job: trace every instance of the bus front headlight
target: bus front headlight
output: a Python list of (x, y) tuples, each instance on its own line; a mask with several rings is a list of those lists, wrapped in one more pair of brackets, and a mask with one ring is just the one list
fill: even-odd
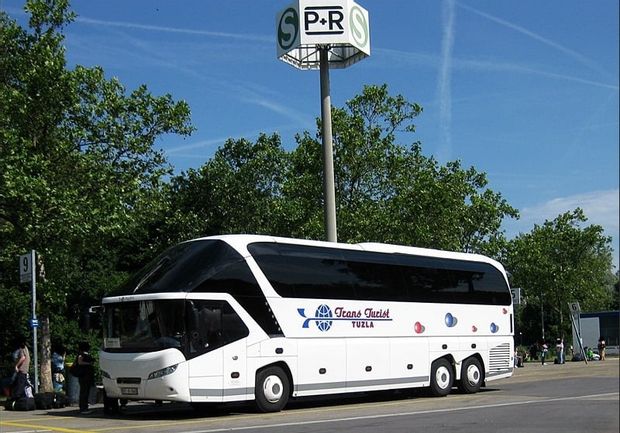
[(173, 373), (176, 371), (178, 364), (176, 365), (171, 366), (158, 370), (157, 370), (149, 374), (148, 379), (148, 380), (153, 379), (159, 378)]

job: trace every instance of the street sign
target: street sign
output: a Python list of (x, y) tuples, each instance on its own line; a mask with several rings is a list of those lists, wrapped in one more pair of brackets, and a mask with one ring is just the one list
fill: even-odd
[(277, 57), (286, 62), (300, 69), (320, 69), (320, 47), (329, 47), (329, 68), (345, 68), (361, 60), (370, 55), (370, 34), (368, 12), (351, 0), (298, 0), (291, 4), (276, 15), (277, 37)]
[(19, 258), (20, 283), (28, 282), (30, 283), (32, 296), (32, 318), (29, 322), (29, 324), (32, 329), (34, 365), (34, 389), (36, 394), (38, 391), (38, 356), (37, 333), (37, 328), (40, 324), (36, 318), (36, 251), (31, 249), (30, 254), (20, 255)]
[(31, 282), (32, 280), (32, 257), (30, 253), (29, 254), (21, 255), (19, 257), (19, 265), (20, 279), (20, 283)]
[(573, 303), (569, 303), (569, 308), (573, 316), (578, 316), (580, 313), (581, 312), (579, 302), (571, 302)]
[(511, 291), (511, 293), (513, 305), (517, 305), (521, 304), (521, 288), (516, 288), (514, 287), (510, 289)]

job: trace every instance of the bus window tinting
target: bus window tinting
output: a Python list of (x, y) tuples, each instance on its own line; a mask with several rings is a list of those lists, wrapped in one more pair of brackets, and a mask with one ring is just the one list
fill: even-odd
[(154, 301), (137, 301), (105, 304), (104, 350), (108, 352), (150, 352), (170, 348), (178, 349), (189, 359), (246, 337), (249, 333), (248, 329), (232, 307), (226, 301), (204, 300), (158, 300)]
[(270, 310), (263, 293), (243, 257), (225, 242), (218, 240), (197, 240), (176, 245), (163, 252), (123, 285), (113, 296), (150, 293), (183, 292), (214, 292), (231, 294), (254, 319), (268, 335), (281, 335), (282, 333)]
[(509, 305), (511, 301), (509, 290), (501, 272), (490, 264), (449, 259), (339, 249), (288, 244), (254, 243), (247, 247), (276, 291), (283, 297), (339, 299), (360, 299), (364, 300), (505, 305)]
[(270, 309), (262, 291), (244, 259), (230, 264), (205, 280), (192, 291), (197, 292), (219, 292), (230, 293), (269, 336), (282, 335), (282, 332), (275, 318)]
[(188, 359), (216, 349), (241, 339), (249, 335), (249, 331), (243, 322), (228, 303), (223, 301), (197, 300), (188, 300), (186, 304), (186, 324), (188, 336), (187, 347), (187, 355)]
[(191, 292), (199, 284), (213, 275), (232, 262), (244, 260), (239, 254), (224, 242), (215, 240), (206, 240), (181, 243), (166, 250), (126, 282), (113, 296), (135, 294), (174, 292)]

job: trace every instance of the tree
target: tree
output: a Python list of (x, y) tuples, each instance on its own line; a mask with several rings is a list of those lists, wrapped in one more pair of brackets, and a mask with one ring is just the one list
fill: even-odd
[[(420, 143), (416, 142), (409, 146), (398, 144), (397, 139), (415, 131), (414, 120), (423, 110), (418, 104), (408, 102), (402, 95), (390, 96), (387, 85), (377, 86), (365, 86), (361, 94), (348, 101), (345, 108), (333, 108), (334, 157), (339, 240), (346, 242), (377, 241), (463, 251), (497, 252), (494, 242), (504, 238), (499, 226), (505, 217), (518, 217), (517, 212), (499, 194), (487, 189), (486, 175), (472, 168), (463, 169), (459, 161), (449, 162), (443, 167), (432, 157), (424, 157)], [(296, 203), (292, 217), (297, 219), (292, 236), (322, 238), (322, 195), (321, 190), (322, 166), (320, 160), (320, 134), (314, 138), (307, 132), (297, 137), (298, 145), (292, 156), (292, 172), (283, 188), (289, 203)]]
[(545, 316), (545, 337), (551, 336), (562, 337), (571, 334), (568, 307), (568, 302), (579, 302), (583, 311), (595, 311), (607, 308), (611, 304), (613, 280), (610, 238), (604, 235), (603, 228), (598, 225), (585, 225), (587, 219), (582, 209), (578, 208), (573, 211), (561, 214), (552, 221), (546, 221), (541, 225), (535, 225), (531, 232), (519, 235), (509, 243), (505, 265), (512, 275), (512, 285), (524, 289), (528, 303), (523, 312), (523, 322), (524, 333), (532, 342), (540, 339), (541, 313)]
[(288, 168), (288, 156), (282, 148), (279, 136), (260, 134), (257, 141), (253, 143), (245, 139), (229, 139), (216, 152), (212, 159), (198, 169), (193, 169), (172, 178), (167, 190), (170, 211), (164, 213), (160, 234), (162, 248), (183, 240), (200, 236), (229, 233), (286, 234), (277, 226), (287, 219), (283, 216), (281, 187)]
[[(396, 143), (397, 138), (415, 130), (412, 122), (421, 112), (421, 106), (408, 102), (402, 95), (392, 96), (384, 86), (365, 86), (363, 92), (350, 100), (344, 108), (333, 108), (334, 151), (337, 211), (340, 242), (376, 241), (466, 251), (500, 251), (495, 244), (504, 238), (499, 226), (505, 217), (517, 217), (517, 211), (509, 206), (499, 193), (486, 189), (486, 176), (473, 168), (463, 169), (457, 160), (441, 167), (434, 158), (424, 156), (419, 142), (407, 147)], [(182, 210), (170, 216), (171, 227), (164, 232), (189, 235), (240, 232), (269, 234), (318, 239), (324, 237), (321, 147), (319, 132), (314, 137), (307, 131), (296, 136), (297, 147), (288, 153), (283, 150), (278, 135), (261, 135), (254, 144), (244, 139), (227, 141), (211, 160), (198, 170), (191, 170), (172, 180), (172, 208)], [(192, 234), (182, 229), (186, 225), (192, 225)], [(317, 120), (317, 131), (322, 128)]]
[[(13, 302), (3, 303), (0, 325), (5, 330), (22, 323), (18, 331), (25, 333), (26, 318), (30, 316), (23, 295), (18, 295), (15, 266), (17, 255), (31, 249), (38, 251), (46, 272), (38, 284), (39, 312), (43, 329), (60, 330), (71, 338), (84, 338), (77, 325), (87, 306), (97, 301), (109, 285), (123, 276), (118, 249), (131, 249), (145, 242), (139, 236), (150, 221), (159, 215), (163, 205), (162, 176), (171, 172), (161, 152), (153, 148), (157, 137), (167, 133), (189, 134), (192, 128), (189, 122), (189, 109), (186, 103), (173, 101), (170, 95), (154, 97), (144, 85), (128, 94), (117, 79), (106, 79), (102, 69), (78, 67), (70, 71), (66, 65), (62, 30), (74, 17), (66, 0), (27, 0), (25, 9), (30, 14), (29, 29), (23, 28), (0, 11), (0, 268), (4, 277), (0, 285), (0, 296)], [(42, 386), (45, 391), (51, 388), (49, 369), (49, 334), (42, 334)], [(66, 316), (76, 318), (71, 329), (66, 329)], [(4, 354), (9, 342), (1, 341)]]

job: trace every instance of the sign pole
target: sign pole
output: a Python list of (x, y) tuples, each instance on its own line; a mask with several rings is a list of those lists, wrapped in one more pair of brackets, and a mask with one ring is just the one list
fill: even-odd
[(323, 158), (324, 227), (326, 240), (330, 242), (337, 242), (337, 228), (334, 173), (329, 69), (346, 68), (370, 55), (370, 33), (368, 12), (352, 0), (331, 0), (323, 4), (321, 0), (295, 0), (276, 15), (277, 54), (278, 58), (299, 69), (308, 70), (320, 69), (321, 110)]
[(577, 337), (577, 341), (579, 346), (580, 352), (582, 354), (585, 364), (588, 364), (587, 357), (585, 350), (585, 348), (583, 347), (581, 335), (580, 331), (578, 330), (574, 316), (571, 313), (570, 319), (574, 330)]
[(34, 377), (35, 375), (34, 386), (35, 392), (38, 392), (38, 360), (37, 333), (38, 321), (36, 315), (36, 254), (35, 250), (31, 250), (30, 253), (19, 256), (19, 261), (20, 283), (31, 282), (32, 314), (29, 324), (33, 331), (33, 348), (32, 359), (34, 363)]
[(544, 318), (544, 312), (543, 303), (543, 299), (541, 296), (541, 320), (542, 336), (543, 344), (545, 341), (545, 335)]
[(323, 181), (324, 197), (325, 201), (324, 206), (324, 219), (326, 234), (326, 239), (331, 242), (337, 242), (337, 229), (335, 199), (335, 188), (333, 158), (332, 126), (331, 115), (331, 102), (329, 72), (329, 64), (328, 59), (330, 47), (327, 45), (319, 47), (320, 61), (320, 77), (322, 132), (323, 150), (324, 177)]
[(35, 393), (38, 393), (38, 347), (37, 340), (38, 342), (37, 333), (37, 326), (36, 305), (36, 254), (35, 250), (31, 250), (31, 278), (32, 300), (32, 313), (33, 345), (33, 352), (34, 374), (34, 385)]
[(573, 327), (574, 332), (577, 337), (577, 341), (579, 345), (580, 351), (583, 357), (586, 364), (588, 363), (586, 354), (581, 335), (581, 328), (579, 324), (578, 326), (578, 321), (580, 321), (580, 312), (581, 314), (580, 306), (578, 302), (568, 303), (571, 314), (570, 315), (571, 323)]

